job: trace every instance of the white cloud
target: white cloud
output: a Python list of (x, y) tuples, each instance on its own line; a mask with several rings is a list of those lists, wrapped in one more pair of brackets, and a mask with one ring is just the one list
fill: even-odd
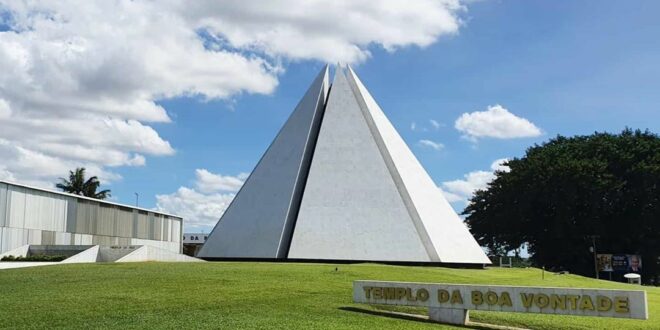
[(428, 122), (429, 126), (422, 124), (421, 126), (416, 123), (417, 122), (412, 122), (410, 128), (413, 131), (427, 132), (431, 130), (435, 130), (436, 131), (445, 126), (444, 124), (437, 121), (433, 119), (429, 119)]
[(242, 93), (270, 94), (274, 91), (286, 60), (311, 60), (353, 62), (365, 61), (370, 55), (369, 47), (378, 46), (390, 51), (409, 46), (426, 47), (442, 36), (456, 34), (461, 24), (459, 16), (465, 9), (458, 0), (372, 1), (301, 1), (285, 0), (265, 2), (237, 1), (194, 1), (172, 0), (160, 2), (119, 0), (115, 1), (20, 1), (0, 0), (0, 20), (6, 29), (0, 33), (0, 137), (5, 143), (3, 152), (10, 157), (29, 157), (29, 162), (18, 162), (18, 158), (3, 159), (2, 176), (24, 181), (49, 182), (75, 166), (86, 166), (91, 174), (117, 179), (112, 166), (144, 166), (148, 156), (173, 155), (175, 149), (149, 125), (156, 122), (171, 122), (171, 117), (157, 101), (177, 97), (194, 96), (206, 100), (231, 98)]
[(3, 162), (0, 166), (0, 179), (3, 179), (40, 187), (49, 188), (53, 188), (57, 177), (65, 177), (69, 171), (77, 166), (84, 166), (89, 174), (98, 176), (101, 181), (105, 183), (115, 181), (121, 178), (119, 175), (108, 171), (91, 162), (78, 162), (50, 156), (40, 152), (27, 149), (0, 138), (0, 158)]
[(195, 186), (202, 192), (207, 193), (223, 191), (232, 192), (237, 192), (243, 184), (248, 174), (246, 173), (242, 173), (237, 176), (225, 176), (212, 173), (205, 169), (199, 169), (195, 170), (196, 180)]
[(495, 160), (491, 165), (491, 169), (494, 171), (510, 172), (510, 168), (506, 165), (504, 164), (510, 160), (509, 158), (502, 158)]
[(487, 171), (475, 171), (465, 174), (463, 179), (458, 179), (456, 180), (443, 182), (442, 186), (444, 190), (462, 197), (465, 200), (472, 196), (475, 191), (486, 188), (488, 183), (494, 178), (493, 172)]
[(11, 114), (11, 109), (6, 101), (2, 99), (0, 99), (0, 119), (8, 118)]
[(441, 191), (444, 196), (447, 200), (447, 201), (451, 203), (458, 202), (462, 202), (465, 200), (464, 197), (454, 193), (452, 193), (439, 187), (438, 187)]
[(477, 190), (481, 190), (486, 189), (488, 185), (495, 177), (494, 171), (501, 171), (508, 172), (509, 168), (502, 164), (509, 160), (505, 158), (494, 160), (490, 167), (492, 171), (484, 171), (482, 170), (470, 172), (464, 175), (464, 178), (450, 181), (443, 182), (441, 188), (449, 202), (460, 202), (467, 204), (469, 200)]
[(433, 149), (438, 151), (443, 149), (444, 147), (444, 145), (442, 143), (436, 142), (430, 140), (424, 139), (423, 139), (419, 141), (419, 144), (423, 146), (429, 147)]
[(178, 215), (183, 217), (186, 228), (194, 228), (209, 229), (213, 227), (229, 205), (249, 174), (247, 173), (242, 173), (237, 176), (226, 176), (210, 172), (205, 169), (196, 169), (195, 174), (196, 178), (194, 184), (196, 188), (180, 187), (176, 192), (169, 194), (156, 195), (157, 205), (157, 210)]
[(248, 49), (255, 49), (272, 57), (280, 56), (296, 60), (303, 59), (319, 59), (330, 63), (363, 61), (370, 56), (368, 45), (376, 44), (391, 52), (405, 46), (425, 47), (436, 41), (439, 36), (456, 34), (461, 24), (458, 14), (465, 9), (458, 0), (418, 0), (414, 1), (384, 0), (375, 2), (367, 0), (339, 1), (308, 0), (252, 1), (227, 0), (223, 1), (208, 1), (180, 2), (177, 11), (184, 13), (187, 19), (194, 25), (207, 28), (210, 34), (215, 37), (220, 45), (227, 43), (234, 47)]
[(500, 105), (489, 106), (488, 110), (462, 114), (455, 122), (455, 128), (464, 134), (465, 138), (475, 141), (479, 138), (488, 137), (501, 139), (505, 139), (540, 136), (542, 133), (540, 129), (527, 119), (516, 116)]
[(4, 166), (0, 166), (0, 180), (3, 180), (15, 182), (16, 180), (12, 173), (11, 173), (4, 168)]
[(175, 214), (184, 218), (185, 231), (189, 231), (192, 228), (198, 228), (207, 229), (212, 228), (229, 205), (236, 194), (230, 193), (223, 194), (219, 193), (204, 194), (193, 189), (185, 187), (180, 187), (175, 193), (160, 195), (156, 195), (157, 207), (159, 211)]

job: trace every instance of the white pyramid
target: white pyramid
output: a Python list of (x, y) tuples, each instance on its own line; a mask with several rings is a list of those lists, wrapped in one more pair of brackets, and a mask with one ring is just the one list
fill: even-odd
[[(327, 68), (322, 71), (217, 225), (200, 252), (200, 258), (261, 258), (323, 260), (336, 260), (486, 264), (491, 263), (468, 230), (350, 67), (345, 70), (338, 66), (333, 84), (328, 92)], [(284, 154), (278, 151), (282, 143), (299, 152)], [(297, 175), (280, 176), (291, 171), (281, 167), (297, 167)], [(290, 200), (275, 197), (290, 196)]]

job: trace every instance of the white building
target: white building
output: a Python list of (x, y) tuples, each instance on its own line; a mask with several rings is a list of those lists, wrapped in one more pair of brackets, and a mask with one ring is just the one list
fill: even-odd
[(25, 245), (91, 245), (114, 246), (144, 245), (160, 248), (176, 253), (181, 253), (182, 218), (172, 215), (71, 194), (47, 190), (4, 181), (0, 181), (0, 254)]
[(327, 66), (316, 78), (217, 224), (198, 254), (200, 258), (215, 259), (236, 258), (306, 260), (368, 261), (490, 265), (489, 260), (469, 231), (351, 68), (337, 67), (334, 82), (330, 85)]

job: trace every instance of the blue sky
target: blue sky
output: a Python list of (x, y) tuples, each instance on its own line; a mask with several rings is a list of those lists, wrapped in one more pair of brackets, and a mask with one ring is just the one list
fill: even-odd
[[(641, 1), (629, 4), (618, 1), (477, 1), (464, 4), (465, 9), (454, 12), (463, 22), (455, 33), (439, 33), (426, 47), (401, 45), (387, 51), (376, 41), (364, 47), (370, 54), (367, 59), (352, 61), (355, 70), (404, 139), (438, 185), (445, 190), (444, 182), (463, 181), (463, 187), (481, 187), (489, 177), (494, 160), (522, 156), (526, 148), (560, 134), (564, 135), (587, 134), (597, 131), (617, 132), (627, 127), (660, 131), (660, 22), (657, 18), (660, 3), (656, 1)], [(192, 93), (177, 93), (170, 97), (166, 91), (153, 97), (170, 118), (170, 122), (150, 122), (150, 126), (175, 152), (144, 152), (146, 163), (140, 166), (121, 165), (109, 167), (115, 177), (108, 186), (117, 202), (133, 204), (135, 191), (140, 194), (140, 206), (154, 208), (158, 205), (156, 196), (174, 195), (183, 186), (202, 195), (216, 194), (230, 196), (233, 189), (200, 189), (195, 170), (204, 169), (211, 175), (236, 177), (252, 169), (327, 59), (320, 55), (288, 55), (270, 56), (266, 50), (254, 51), (277, 67), (268, 72), (277, 80), (276, 86), (240, 90), (218, 98)], [(497, 104), (540, 129), (541, 135), (512, 138), (478, 137), (470, 139), (454, 127), (455, 123), (462, 114), (486, 111)], [(217, 212), (219, 207), (186, 208), (186, 214)], [(159, 206), (176, 213), (182, 206), (169, 199), (170, 204)], [(212, 223), (200, 221), (199, 226), (188, 230), (211, 230)], [(438, 150), (422, 144), (419, 140), (428, 140), (443, 145)], [(463, 210), (464, 202), (453, 198), (456, 210)], [(234, 47), (240, 43), (230, 40), (218, 40), (216, 46), (229, 42)], [(250, 57), (249, 47), (240, 51)], [(430, 120), (440, 123), (435, 128)]]

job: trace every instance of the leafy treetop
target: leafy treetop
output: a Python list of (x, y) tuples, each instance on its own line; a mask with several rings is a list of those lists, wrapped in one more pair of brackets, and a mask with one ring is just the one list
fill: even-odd
[(660, 136), (647, 131), (625, 129), (621, 134), (597, 133), (586, 136), (565, 137), (558, 136), (543, 144), (530, 147), (524, 156), (506, 162), (511, 171), (498, 171), (487, 189), (476, 192), (464, 212), (468, 225), (480, 244), (487, 247), (495, 255), (501, 255), (527, 242), (532, 262), (538, 266), (567, 270), (586, 275), (594, 275), (594, 261), (590, 249), (592, 236), (596, 236), (597, 252), (604, 253), (640, 254), (644, 263), (642, 268), (647, 278), (660, 275), (658, 264), (660, 249)]
[(97, 176), (93, 176), (88, 179), (85, 179), (85, 168), (77, 168), (73, 171), (69, 171), (69, 179), (60, 178), (60, 182), (55, 186), (65, 192), (80, 195), (97, 199), (105, 199), (111, 196), (111, 191), (107, 189), (97, 192), (100, 186), (100, 183)]

